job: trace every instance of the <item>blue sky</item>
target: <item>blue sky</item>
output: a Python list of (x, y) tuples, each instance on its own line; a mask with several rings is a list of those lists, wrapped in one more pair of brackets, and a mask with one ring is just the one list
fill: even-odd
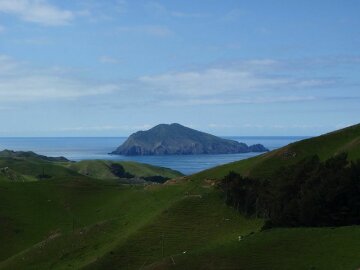
[(2, 124), (0, 136), (125, 136), (139, 129), (147, 129), (156, 124), (177, 122), (198, 129), (220, 135), (315, 135), (357, 123), (360, 115), (360, 0), (299, 1), (181, 0), (162, 1), (128, 0), (0, 0), (0, 120)]

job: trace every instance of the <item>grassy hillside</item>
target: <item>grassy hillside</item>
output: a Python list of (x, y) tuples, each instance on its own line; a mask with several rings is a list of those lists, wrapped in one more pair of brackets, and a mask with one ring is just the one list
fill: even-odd
[(79, 173), (96, 179), (100, 179), (104, 180), (109, 179), (116, 179), (120, 178), (111, 171), (111, 166), (115, 164), (120, 165), (124, 168), (125, 172), (140, 178), (146, 177), (157, 176), (161, 176), (169, 179), (178, 177), (183, 175), (179, 172), (166, 168), (154, 166), (147, 164), (140, 163), (127, 161), (121, 161), (113, 162), (115, 161), (95, 160), (90, 160), (88, 161), (82, 161), (74, 163), (65, 163), (64, 166)]
[(144, 178), (158, 176), (166, 179), (170, 179), (182, 176), (180, 172), (166, 168), (149, 165), (135, 162), (121, 161), (117, 162), (109, 161), (95, 160), (76, 162), (71, 162), (63, 158), (50, 158), (36, 154), (32, 152), (17, 152), (6, 150), (0, 152), (0, 181), (3, 180), (18, 182), (36, 181), (46, 179), (55, 180), (59, 178), (70, 177), (68, 178), (83, 176), (101, 180), (118, 180), (120, 177), (114, 173), (113, 166), (121, 167), (128, 175), (137, 178)]
[(50, 161), (56, 162), (54, 161), (61, 162), (65, 162), (69, 161), (65, 158), (63, 157), (49, 157), (41, 155), (39, 155), (31, 151), (18, 151), (6, 150), (2, 150), (4, 151), (0, 151), (0, 157), (3, 158), (14, 158), (27, 160), (31, 159), (35, 160)]
[(146, 270), (185, 269), (207, 270), (216, 269), (250, 269), (254, 270), (271, 269), (275, 270), (282, 269), (296, 269), (300, 270), (307, 269), (358, 269), (360, 266), (359, 258), (360, 248), (360, 226), (353, 226), (352, 227), (330, 228), (304, 228), (282, 229), (275, 229), (246, 236), (240, 241), (233, 240), (213, 248), (193, 253), (183, 254), (162, 260), (147, 267)]
[(206, 179), (219, 179), (223, 177), (231, 171), (234, 171), (244, 175), (255, 177), (262, 177), (270, 175), (283, 166), (294, 164), (308, 156), (317, 155), (323, 160), (330, 158), (330, 157), (343, 152), (348, 153), (349, 160), (355, 160), (360, 158), (360, 124), (320, 136), (293, 143), (284, 147), (256, 157), (227, 164), (204, 171), (194, 175), (190, 178), (199, 180)]
[(20, 182), (36, 181), (38, 180), (36, 177), (32, 176), (24, 175), (17, 172), (8, 167), (3, 167), (1, 168), (0, 169), (0, 182), (1, 180), (5, 181)]
[(0, 183), (0, 194), (2, 201), (0, 208), (1, 223), (0, 238), (6, 241), (7, 245), (0, 245), (0, 269), (217, 269), (357, 269), (360, 265), (358, 258), (360, 250), (360, 227), (272, 229), (268, 231), (260, 232), (261, 220), (245, 218), (225, 205), (218, 193), (204, 186), (193, 190), (192, 185), (177, 185), (138, 187), (124, 186), (95, 181), (74, 180), (70, 182), (58, 180), (55, 186), (51, 181), (27, 183), (16, 183), (4, 182)]
[[(36, 181), (43, 178), (46, 178), (54, 180), (66, 177), (70, 178), (74, 177), (78, 177), (81, 175), (76, 172), (65, 167), (61, 166), (62, 163), (48, 161), (41, 159), (36, 158), (12, 157), (0, 157), (0, 179), (13, 181), (15, 178), (11, 177), (11, 174), (17, 175), (16, 179), (25, 179), (33, 181)], [(7, 170), (12, 172), (12, 174), (6, 173)]]
[(0, 194), (2, 201), (0, 208), (0, 215), (3, 221), (0, 230), (0, 237), (11, 245), (0, 245), (0, 269), (78, 269), (84, 267), (88, 269), (138, 269), (143, 265), (151, 264), (164, 257), (215, 247), (248, 233), (258, 231), (262, 224), (262, 220), (245, 219), (226, 206), (217, 194), (206, 188), (194, 192), (185, 185), (178, 185), (139, 187), (127, 187), (95, 181), (76, 180), (69, 182), (60, 180), (55, 184), (49, 181), (30, 183), (16, 183), (4, 182), (0, 183)]
[(254, 231), (258, 231), (262, 224), (262, 220), (250, 219), (246, 219), (235, 213), (229, 208), (225, 206), (216, 194), (212, 193), (203, 193), (184, 196), (169, 207), (145, 226), (141, 228), (125, 242), (115, 247), (112, 251), (88, 266), (86, 269), (138, 269), (160, 259), (185, 253), (189, 253), (218, 246), (222, 243), (237, 239), (238, 235), (244, 235)]
[[(360, 239), (360, 226), (329, 228), (284, 228), (261, 231), (264, 220), (244, 217), (224, 203), (224, 198), (212, 185), (212, 181), (194, 181), (220, 177), (231, 170), (257, 176), (271, 173), (283, 165), (293, 164), (304, 157), (316, 153), (323, 159), (346, 150), (352, 160), (359, 158), (359, 125), (343, 130), (293, 144), (276, 151), (255, 158), (218, 167), (178, 181), (171, 181), (164, 185), (137, 186), (133, 185), (121, 185), (116, 181), (106, 181), (98, 179), (116, 179), (110, 168), (113, 163), (105, 161), (90, 161), (75, 163), (40, 161), (36, 159), (0, 158), (0, 168), (9, 167), (12, 171), (0, 173), (0, 179), (9, 177), (6, 173), (37, 180), (40, 173), (52, 176), (41, 181), (0, 181), (0, 240), (7, 245), (0, 245), (0, 269), (182, 269), (359, 269)], [(130, 162), (119, 162), (126, 172), (142, 177), (160, 173), (169, 177), (180, 174), (169, 170)]]
[[(239, 233), (246, 234), (252, 231), (258, 231), (262, 224), (262, 220), (245, 219), (225, 205), (219, 194), (208, 188), (189, 183), (184, 185), (123, 186), (114, 181), (101, 181), (94, 178), (111, 179), (108, 167), (112, 162), (92, 161), (75, 163), (51, 162), (32, 158), (6, 157), (0, 159), (1, 167), (7, 168), (21, 177), (25, 175), (36, 180), (38, 175), (44, 174), (52, 176), (41, 181), (28, 182), (18, 181), (0, 181), (0, 240), (8, 245), (0, 245), (0, 269), (77, 269), (81, 268), (98, 269), (136, 269), (144, 265), (152, 264), (165, 256), (178, 254), (184, 251), (199, 250), (237, 237)], [(168, 177), (181, 175), (168, 169), (130, 162), (120, 162), (127, 172), (143, 177), (161, 174)], [(164, 243), (164, 252), (161, 251)]]
[[(159, 190), (145, 190), (139, 187), (126, 187), (92, 180), (72, 179), (71, 182), (58, 180), (56, 183), (49, 181), (26, 183), (0, 182), (0, 196), (2, 200), (0, 207), (0, 238), (8, 245), (0, 245), (0, 269), (36, 269), (63, 268), (69, 263), (73, 265), (72, 269), (78, 269), (78, 265), (87, 264), (110, 249), (118, 241), (120, 242), (139, 227), (143, 225), (178, 198), (179, 189), (175, 187), (169, 187)], [(56, 262), (59, 266), (55, 267)]]

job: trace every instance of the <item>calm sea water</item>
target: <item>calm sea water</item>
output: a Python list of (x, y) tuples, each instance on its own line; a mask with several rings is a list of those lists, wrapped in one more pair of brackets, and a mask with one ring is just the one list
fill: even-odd
[[(190, 174), (219, 165), (235, 161), (244, 159), (258, 155), (260, 153), (231, 154), (225, 155), (197, 155), (175, 156), (139, 156), (135, 157), (108, 155), (126, 140), (126, 138), (104, 137), (100, 137), (92, 138), (88, 137), (76, 138), (71, 137), (61, 138), (47, 137), (49, 138), (0, 138), (0, 150), (7, 149), (18, 151), (33, 151), (39, 154), (50, 156), (63, 156), (71, 160), (76, 161), (94, 159), (117, 160), (130, 160), (160, 166), (171, 168), (179, 171), (185, 174)], [(246, 143), (250, 145), (260, 143), (271, 150), (284, 146), (288, 144), (306, 138), (304, 137), (265, 137), (225, 137), (227, 138)]]

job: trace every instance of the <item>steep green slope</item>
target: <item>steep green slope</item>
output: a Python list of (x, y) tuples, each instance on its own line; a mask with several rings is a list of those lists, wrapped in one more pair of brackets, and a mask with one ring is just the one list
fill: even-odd
[(47, 181), (28, 183), (0, 182), (0, 196), (2, 200), (0, 207), (0, 238), (5, 245), (0, 245), (0, 269), (62, 269), (70, 264), (72, 269), (76, 269), (89, 263), (110, 251), (113, 246), (121, 242), (154, 217), (181, 197), (181, 187), (165, 187), (161, 189), (149, 189), (145, 190), (141, 187), (127, 187), (114, 184), (106, 184), (102, 181), (73, 179), (69, 181)]
[(295, 163), (309, 156), (318, 155), (322, 161), (342, 152), (348, 153), (349, 160), (355, 160), (360, 158), (360, 124), (330, 133), (321, 136), (308, 139), (294, 143), (279, 149), (256, 157), (227, 164), (210, 169), (199, 173), (192, 176), (191, 179), (195, 179), (199, 180), (206, 179), (219, 179), (223, 177), (231, 171), (234, 171), (244, 175), (248, 175), (254, 177), (262, 177), (270, 175), (283, 166), (287, 166)]
[(127, 241), (115, 247), (111, 252), (100, 258), (85, 269), (139, 269), (143, 266), (148, 265), (164, 257), (178, 256), (180, 254), (189, 253), (206, 249), (217, 247), (223, 243), (236, 239), (241, 235), (245, 235), (259, 230), (262, 224), (262, 220), (250, 219), (246, 219), (235, 213), (232, 209), (225, 206), (216, 193), (211, 193), (205, 192), (201, 194), (184, 195), (182, 199), (173, 204), (145, 226), (141, 228), (134, 234), (127, 239)]
[(360, 265), (358, 259), (360, 248), (360, 226), (336, 228), (315, 228), (276, 229), (260, 232), (261, 220), (244, 218), (231, 208), (226, 206), (218, 193), (205, 186), (194, 189), (193, 183), (178, 185), (160, 185), (144, 187), (125, 187), (101, 181), (77, 180), (72, 181), (48, 181), (29, 183), (0, 182), (0, 194), (2, 201), (0, 208), (1, 225), (0, 238), (9, 244), (0, 246), (0, 269), (243, 269), (357, 269)]
[(199, 270), (235, 269), (254, 270), (270, 269), (274, 270), (283, 269), (292, 269), (296, 270), (311, 269), (321, 269), (325, 270), (330, 269), (338, 270), (349, 269), (358, 269), (360, 266), (359, 256), (360, 250), (360, 226), (353, 226), (351, 227), (329, 228), (305, 228), (283, 229), (275, 229), (246, 236), (240, 241), (233, 240), (208, 250), (180, 255), (172, 258), (167, 258), (143, 269), (152, 270), (178, 269)]
[(245, 219), (224, 204), (218, 194), (204, 188), (194, 193), (187, 185), (154, 186), (146, 187), (123, 187), (111, 184), (105, 186), (103, 182), (81, 180), (69, 183), (59, 181), (56, 186), (50, 181), (18, 184), (3, 182), (0, 186), (0, 195), (3, 199), (0, 215), (6, 222), (2, 225), (0, 237), (12, 245), (0, 247), (0, 269), (78, 269), (84, 267), (88, 269), (138, 269), (144, 265), (152, 264), (163, 257), (174, 256), (182, 253), (211, 248), (235, 239), (239, 236), (258, 231), (262, 224), (262, 220)]

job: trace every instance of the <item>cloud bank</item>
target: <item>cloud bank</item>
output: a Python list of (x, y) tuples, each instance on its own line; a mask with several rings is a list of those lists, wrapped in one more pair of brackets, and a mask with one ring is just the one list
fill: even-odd
[[(0, 56), (0, 103), (20, 101), (27, 102), (33, 102), (47, 100), (72, 100), (87, 97), (96, 97), (88, 102), (93, 105), (100, 104), (107, 106), (129, 106), (138, 105), (181, 106), (214, 105), (253, 104), (309, 102), (321, 99), (330, 99), (329, 89), (335, 88), (345, 82), (332, 78), (307, 75), (296, 76), (294, 72), (286, 73), (286, 65), (277, 61), (268, 59), (255, 59), (243, 61), (236, 64), (222, 65), (195, 70), (141, 76), (132, 80), (109, 81), (102, 83), (95, 82), (88, 78), (77, 79), (73, 71), (65, 72), (61, 69), (37, 70), (30, 67), (25, 63), (18, 62), (7, 56)], [(103, 56), (98, 60), (105, 64), (115, 64), (118, 60), (107, 56)], [(86, 106), (86, 101), (81, 104)], [(337, 95), (337, 99), (342, 97)]]
[(44, 0), (0, 0), (0, 12), (15, 16), (19, 18), (24, 21), (41, 24), (43, 25), (54, 26), (65, 25), (71, 22), (74, 18), (74, 13), (71, 11), (62, 9), (50, 4)]
[(109, 94), (119, 89), (119, 86), (109, 83), (104, 84), (94, 83), (90, 81), (74, 79), (72, 76), (64, 74), (61, 69), (45, 70), (37, 70), (27, 66), (26, 64), (18, 62), (7, 56), (0, 55), (0, 103), (12, 102), (37, 101), (50, 100), (73, 99), (90, 96)]

